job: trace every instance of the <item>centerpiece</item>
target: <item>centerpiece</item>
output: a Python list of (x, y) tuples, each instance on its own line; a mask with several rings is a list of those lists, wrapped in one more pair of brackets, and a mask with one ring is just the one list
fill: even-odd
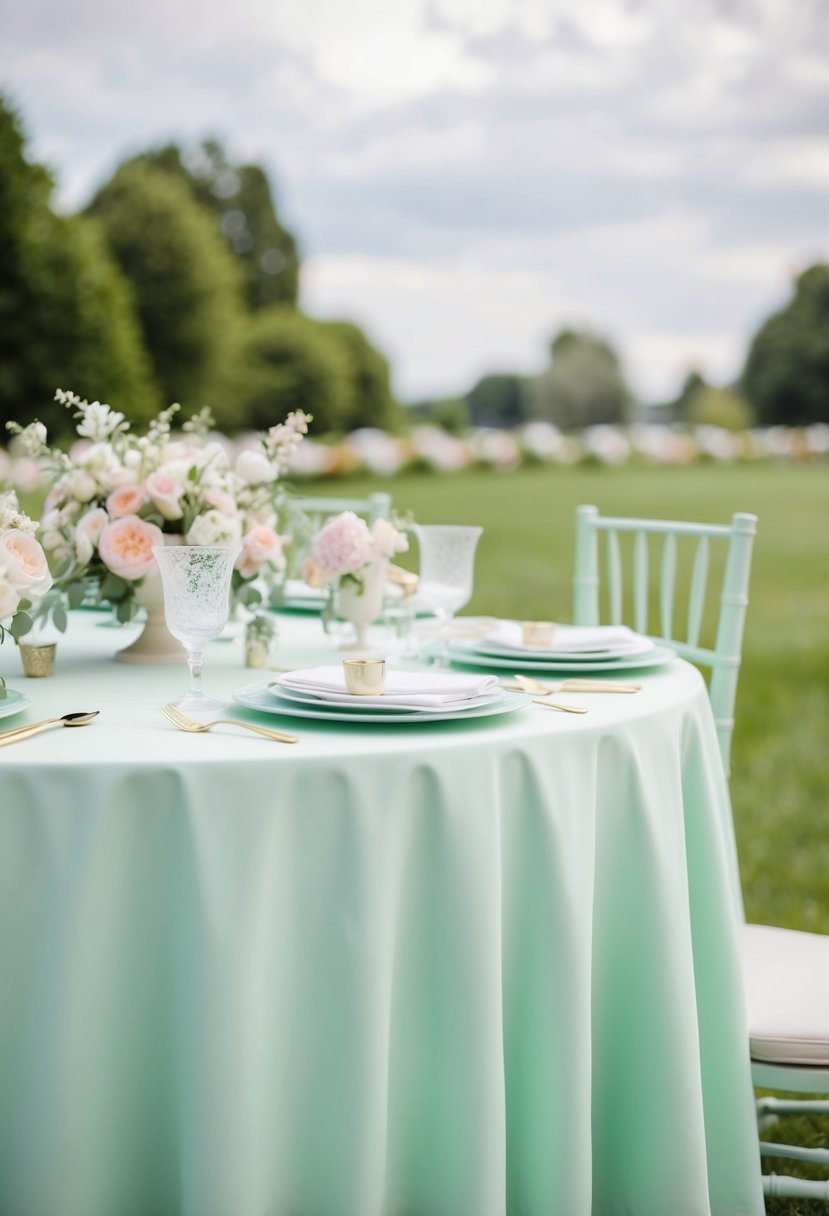
[(365, 648), (367, 627), (381, 614), (389, 562), (393, 556), (408, 549), (408, 537), (389, 520), (377, 519), (370, 525), (350, 510), (331, 517), (314, 537), (309, 557), (302, 563), (301, 576), (313, 587), (329, 586), (332, 590), (336, 612), (354, 625), (355, 633), (353, 648)]
[[(123, 415), (104, 403), (84, 401), (74, 393), (57, 390), (56, 399), (74, 412), (79, 443), (68, 453), (48, 444), (46, 428), (38, 421), (24, 428), (10, 422), (22, 451), (41, 460), (53, 478), (41, 522), (42, 545), (53, 567), (55, 585), (72, 609), (90, 600), (112, 604), (119, 622), (131, 621), (141, 605), (148, 610), (144, 633), (117, 658), (130, 661), (168, 661), (182, 652), (164, 625), (163, 596), (152, 547), (167, 544), (240, 547), (230, 590), (233, 600), (255, 610), (263, 603), (268, 584), (283, 569), (286, 538), (276, 530), (283, 491), (280, 478), (308, 427), (310, 416), (298, 410), (260, 436), (256, 447), (244, 449), (233, 460), (226, 446), (210, 435), (212, 420), (207, 409), (197, 413), (174, 436), (171, 425), (179, 407), (173, 404), (150, 423), (145, 435), (134, 435)], [(63, 608), (50, 606), (56, 627), (67, 627)]]

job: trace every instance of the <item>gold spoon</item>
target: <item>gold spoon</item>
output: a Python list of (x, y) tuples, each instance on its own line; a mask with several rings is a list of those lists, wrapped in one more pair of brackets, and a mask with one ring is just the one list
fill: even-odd
[(5, 732), (0, 735), (0, 747), (25, 739), (58, 725), (72, 727), (84, 726), (92, 722), (100, 711), (76, 712), (20, 727)]

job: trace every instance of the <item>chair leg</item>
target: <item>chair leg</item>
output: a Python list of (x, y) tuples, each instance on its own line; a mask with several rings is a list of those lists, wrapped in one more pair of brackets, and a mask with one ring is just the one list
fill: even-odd
[[(778, 1121), (780, 1117), (790, 1115), (829, 1115), (829, 1100), (799, 1099), (781, 1099), (770, 1096), (764, 1096), (756, 1100), (758, 1127), (762, 1129)], [(764, 1194), (770, 1197), (801, 1199), (829, 1202), (829, 1180), (821, 1181), (802, 1179), (773, 1173), (763, 1175), (762, 1181)], [(821, 1168), (829, 1168), (829, 1149), (803, 1147), (760, 1140), (759, 1147), (761, 1156), (805, 1162)]]

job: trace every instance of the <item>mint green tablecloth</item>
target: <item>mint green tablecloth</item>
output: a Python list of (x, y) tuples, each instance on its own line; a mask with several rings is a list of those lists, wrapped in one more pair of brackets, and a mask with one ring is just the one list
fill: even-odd
[[(582, 718), (536, 708), (474, 724), (374, 730), (295, 721), (301, 742), (291, 748), (232, 731), (192, 737), (173, 732), (156, 708), (184, 686), (183, 669), (121, 666), (108, 657), (125, 639), (91, 614), (74, 614), (53, 680), (23, 680), (13, 645), (0, 648), (0, 672), (35, 699), (27, 718), (99, 707), (100, 721), (80, 731), (61, 730), (0, 752), (0, 1213), (4, 1216), (667, 1216), (744, 1216), (763, 1213), (737, 958), (738, 887), (727, 797), (703, 681), (683, 662), (647, 675), (639, 695), (578, 698), (591, 708)], [(255, 677), (241, 666), (241, 644), (214, 643), (208, 655), (207, 686), (228, 693)], [(325, 656), (319, 622), (284, 622), (280, 659), (287, 664)]]

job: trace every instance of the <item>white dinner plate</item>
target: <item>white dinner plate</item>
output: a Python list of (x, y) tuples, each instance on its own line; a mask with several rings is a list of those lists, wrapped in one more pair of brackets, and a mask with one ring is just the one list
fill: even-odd
[(5, 691), (5, 696), (0, 701), (0, 718), (14, 715), (22, 711), (31, 705), (31, 698), (27, 695), (7, 687)]
[(495, 657), (514, 657), (557, 662), (575, 662), (600, 660), (609, 661), (637, 658), (652, 652), (656, 646), (648, 639), (642, 639), (642, 644), (631, 648), (595, 648), (591, 650), (557, 650), (553, 647), (547, 648), (540, 648), (513, 646), (490, 639), (485, 638), (469, 642), (471, 649), (480, 654)]
[[(283, 699), (309, 706), (347, 710), (351, 713), (362, 716), (369, 712), (383, 714), (417, 713), (423, 715), (432, 717), (442, 709), (438, 706), (432, 707), (422, 707), (378, 704), (379, 698), (348, 698), (344, 695), (338, 700), (314, 693), (285, 686), (275, 682), (269, 686), (271, 694), (278, 699)], [(465, 713), (468, 709), (488, 704), (500, 700), (504, 690), (499, 688), (468, 699), (468, 704), (460, 711)]]
[(449, 654), (453, 663), (482, 669), (517, 670), (552, 673), (565, 672), (570, 675), (580, 672), (594, 673), (637, 670), (665, 665), (677, 656), (670, 648), (657, 646), (642, 654), (612, 659), (601, 657), (576, 659), (552, 657), (542, 659), (523, 655), (518, 652), (513, 655), (484, 654), (473, 645), (449, 645)]
[(344, 722), (354, 725), (371, 724), (397, 725), (441, 721), (458, 721), (507, 714), (523, 708), (532, 703), (532, 697), (527, 694), (503, 691), (489, 703), (465, 709), (445, 710), (425, 713), (421, 710), (355, 712), (351, 707), (327, 705), (318, 707), (310, 704), (280, 699), (265, 682), (240, 688), (234, 694), (235, 701), (244, 706), (272, 715)]

